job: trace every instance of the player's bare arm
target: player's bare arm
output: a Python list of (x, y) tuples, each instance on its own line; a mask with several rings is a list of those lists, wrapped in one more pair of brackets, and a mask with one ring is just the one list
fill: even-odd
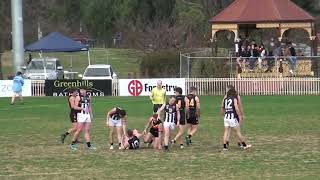
[(185, 99), (185, 110), (188, 117), (189, 111), (189, 103), (190, 103), (188, 98), (186, 96)]
[(199, 119), (200, 115), (200, 100), (198, 96), (195, 97), (196, 104), (197, 106), (196, 105), (197, 109), (196, 114)]
[(126, 137), (127, 136), (127, 132), (126, 128), (127, 124), (127, 117), (125, 114), (125, 116), (121, 118), (122, 123), (123, 133)]
[(110, 115), (111, 114), (116, 112), (116, 108), (115, 108), (111, 109), (111, 110), (107, 112), (106, 121), (106, 125), (108, 126), (109, 125), (109, 121)]
[(224, 100), (226, 96), (222, 99), (222, 100), (220, 108), (220, 112), (223, 117), (225, 113), (224, 103)]
[(154, 91), (154, 90), (151, 91), (150, 100), (153, 101)]
[(92, 100), (90, 96), (89, 98), (89, 105), (88, 109), (91, 117), (91, 121), (93, 119), (93, 115), (92, 106), (92, 101), (91, 103)]
[(180, 109), (181, 107), (181, 100), (178, 100), (177, 107), (177, 109)]
[(236, 112), (237, 113), (239, 117), (239, 121), (242, 122), (242, 121), (243, 117), (242, 119), (243, 115), (241, 113), (241, 111), (240, 111), (237, 99), (234, 99), (234, 104)]
[(240, 96), (238, 94), (237, 97), (239, 108), (243, 117), (242, 121), (243, 119), (244, 121), (244, 114), (243, 107)]
[(71, 103), (71, 107), (76, 110), (80, 110), (81, 112), (81, 110), (86, 111), (86, 109), (81, 107), (79, 107), (80, 98), (81, 97), (77, 96), (74, 101), (72, 105)]
[(158, 131), (159, 129), (158, 134), (158, 138), (160, 139), (160, 143), (158, 149), (162, 149), (162, 142), (161, 144), (162, 138), (163, 129), (163, 125), (161, 122), (158, 127), (159, 128)]
[(178, 127), (180, 124), (180, 119), (181, 115), (180, 117), (180, 111), (178, 109), (178, 105), (176, 105), (177, 111), (176, 110), (177, 116), (177, 123)]
[(149, 129), (151, 125), (152, 120), (153, 121), (152, 117), (150, 118), (149, 119), (147, 123), (143, 132), (143, 134), (147, 134), (147, 132)]
[(159, 117), (160, 115), (160, 114), (164, 109), (166, 105), (167, 104), (163, 104), (158, 110), (157, 113)]

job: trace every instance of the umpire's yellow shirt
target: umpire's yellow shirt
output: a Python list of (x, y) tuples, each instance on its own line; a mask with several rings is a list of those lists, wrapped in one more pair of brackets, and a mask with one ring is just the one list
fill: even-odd
[(151, 92), (150, 99), (151, 99), (153, 104), (164, 104), (166, 101), (166, 90), (162, 88), (160, 89), (159, 89), (156, 87), (154, 87)]

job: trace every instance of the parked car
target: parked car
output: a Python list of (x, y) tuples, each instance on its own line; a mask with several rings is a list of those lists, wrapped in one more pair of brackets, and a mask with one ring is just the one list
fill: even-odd
[(29, 79), (38, 80), (43, 80), (47, 79), (51, 80), (58, 79), (63, 79), (64, 77), (63, 67), (60, 62), (59, 59), (55, 58), (33, 58), (28, 65), (21, 68), (24, 70), (24, 76)]
[(95, 64), (97, 65), (89, 65), (85, 70), (83, 76), (82, 74), (82, 79), (87, 80), (94, 80), (94, 79), (98, 80), (113, 79), (117, 79), (117, 75), (116, 74), (113, 70), (111, 66), (112, 65), (99, 64)]

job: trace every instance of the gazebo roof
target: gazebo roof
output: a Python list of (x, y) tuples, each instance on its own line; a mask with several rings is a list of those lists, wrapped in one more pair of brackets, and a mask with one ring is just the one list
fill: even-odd
[(212, 18), (210, 22), (217, 23), (225, 23), (246, 24), (267, 22), (307, 22), (314, 21), (314, 17), (313, 17), (308, 13), (289, 0), (235, 0), (234, 2), (221, 12), (217, 15)]

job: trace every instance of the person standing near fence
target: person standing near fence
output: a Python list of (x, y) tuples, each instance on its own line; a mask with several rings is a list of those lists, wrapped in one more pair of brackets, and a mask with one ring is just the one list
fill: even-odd
[(291, 42), (290, 41), (287, 45), (288, 47), (288, 51), (289, 57), (290, 69), (289, 71), (291, 75), (294, 75), (294, 73), (296, 65), (297, 58), (296, 55), (296, 51), (294, 47), (293, 47)]
[(154, 87), (151, 92), (150, 99), (152, 101), (153, 105), (153, 113), (156, 113), (162, 106), (162, 105), (166, 103), (166, 90), (162, 88), (162, 82), (163, 81), (159, 80), (157, 82), (157, 87)]
[(23, 104), (22, 89), (22, 88), (24, 84), (24, 80), (22, 76), (22, 74), (19, 70), (16, 75), (13, 79), (13, 83), (12, 87), (13, 95), (11, 101), (11, 105), (14, 105), (15, 101), (15, 99), (18, 95), (20, 99), (20, 103)]

